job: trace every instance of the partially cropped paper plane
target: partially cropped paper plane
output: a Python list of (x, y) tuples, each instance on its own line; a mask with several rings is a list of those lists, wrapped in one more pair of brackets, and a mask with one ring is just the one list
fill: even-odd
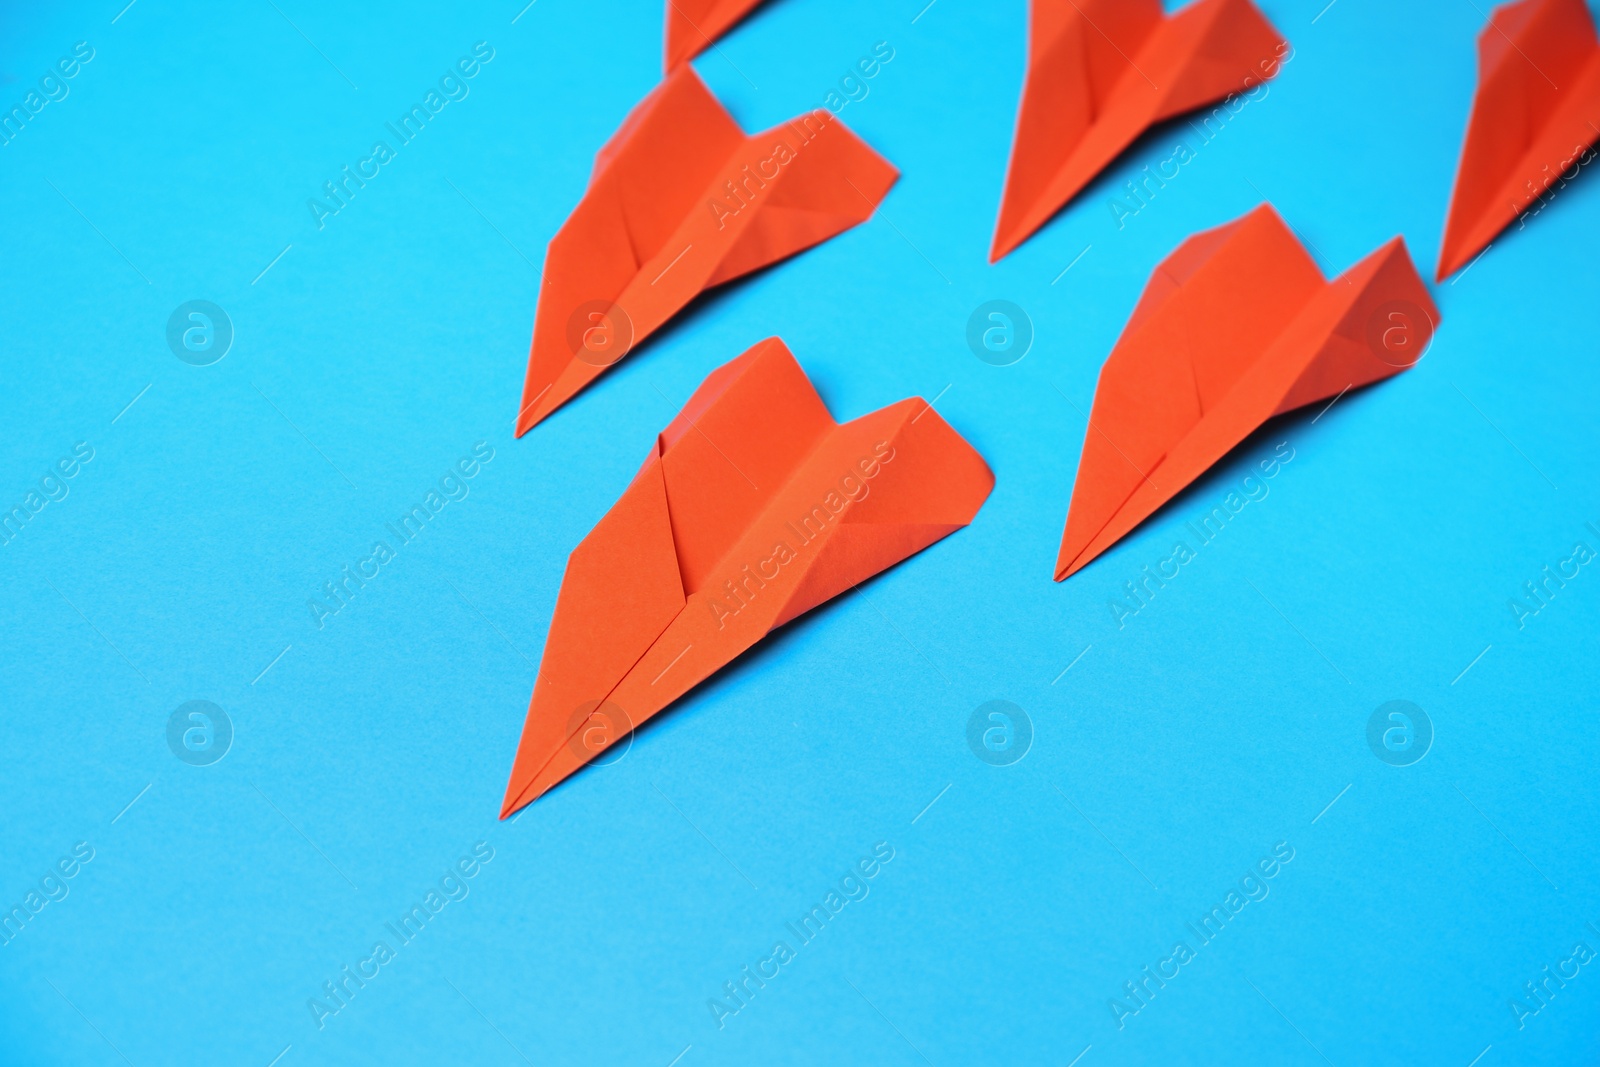
[(1523, 0), (1497, 8), (1478, 38), (1479, 80), (1452, 199), (1437, 272), (1439, 280), (1461, 269), (1489, 245), (1503, 229), (1540, 199), (1570, 170), (1573, 178), (1581, 159), (1600, 138), (1600, 42), (1585, 0)]
[(1032, 0), (1029, 59), (1008, 176), (990, 257), (997, 262), (1027, 239), (1153, 124), (1245, 90), (1276, 75), (1289, 47), (1250, 0), (1199, 0), (1172, 16), (1164, 16), (1161, 0)]
[(665, 67), (669, 72), (692, 59), (713, 43), (760, 4), (763, 0), (666, 0)]
[(1416, 364), (1432, 337), (1440, 317), (1399, 236), (1329, 283), (1306, 249), (1270, 205), (1262, 205), (1237, 221), (1190, 237), (1156, 270), (1099, 378), (1056, 570), (1057, 581), (1082, 568), (1180, 492), (1270, 418), (1390, 376)]
[(824, 108), (759, 134), (747, 137), (689, 66), (682, 66), (641, 102), (598, 156), (585, 197), (549, 244), (517, 429), (519, 436), (562, 405), (705, 290), (786, 258), (869, 219), (899, 173)]
[(663, 432), (623, 497), (570, 555), (504, 802), (502, 818), (530, 802), (755, 644), (771, 631), (970, 523), (994, 484), (981, 456), (925, 402), (910, 398), (839, 426), (783, 342), (770, 338), (712, 373)]

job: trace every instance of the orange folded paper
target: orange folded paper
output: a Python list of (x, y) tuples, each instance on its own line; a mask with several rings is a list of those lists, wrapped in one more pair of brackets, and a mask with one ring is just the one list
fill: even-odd
[(618, 739), (737, 657), (769, 632), (970, 523), (993, 487), (993, 477), (980, 455), (923, 400), (907, 399), (843, 425), (838, 425), (783, 342), (770, 338), (712, 373), (662, 434), (631, 486), (569, 558), (504, 802), (502, 818), (538, 797)]
[(1415, 364), (1431, 339), (1440, 317), (1399, 236), (1332, 282), (1327, 282), (1309, 254), (1272, 207), (1264, 204), (1235, 222), (1189, 237), (1156, 271), (1100, 375), (1056, 570), (1057, 581), (1080, 569), (1143, 521), (1272, 417), (1395, 374)]
[(1600, 41), (1584, 0), (1523, 0), (1497, 8), (1478, 38), (1479, 82), (1460, 162), (1436, 276), (1441, 280), (1460, 269), (1548, 190), (1600, 137)]
[(665, 69), (669, 72), (692, 59), (735, 25), (763, 0), (667, 0), (665, 40)]
[(992, 263), (1007, 255), (1044, 224), (1151, 125), (1241, 91), (1276, 75), (1288, 46), (1250, 0), (1200, 0), (1171, 17), (1163, 16), (1161, 0), (1033, 0), (1028, 70), (1019, 113), (1007, 183), (991, 251)]
[(748, 137), (687, 65), (671, 75), (637, 106), (599, 155), (585, 198), (549, 244), (517, 432), (519, 436), (559, 407), (703, 291), (797, 253), (869, 219), (899, 173), (823, 108), (761, 134)]

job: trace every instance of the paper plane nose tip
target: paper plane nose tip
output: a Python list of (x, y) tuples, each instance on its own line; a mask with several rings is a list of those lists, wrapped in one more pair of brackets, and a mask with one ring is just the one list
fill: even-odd
[(1019, 235), (1002, 232), (997, 230), (992, 242), (988, 260), (992, 264), (997, 262), (1012, 252), (1021, 244), (1024, 237)]
[(502, 821), (528, 805), (538, 797), (533, 793), (529, 785), (525, 784), (518, 785), (518, 778), (514, 777), (509, 783), (499, 816)]
[(550, 397), (549, 387), (531, 404), (525, 404), (518, 416), (515, 434), (519, 438), (552, 414), (561, 405)]
[(1058, 555), (1055, 570), (1055, 581), (1060, 582), (1080, 571), (1096, 558), (1103, 549), (1092, 549), (1088, 544), (1076, 548), (1064, 542)]
[(1447, 259), (1442, 256), (1436, 268), (1436, 283), (1442, 283), (1459, 269), (1460, 265), (1459, 262)]
[(535, 800), (541, 791), (536, 788), (537, 768), (530, 766), (538, 760), (530, 760), (525, 752), (519, 751), (511, 769), (499, 816), (502, 821)]

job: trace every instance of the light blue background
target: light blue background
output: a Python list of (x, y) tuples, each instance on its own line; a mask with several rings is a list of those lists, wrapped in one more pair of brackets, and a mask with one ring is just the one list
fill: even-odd
[[(880, 40), (896, 55), (841, 118), (904, 172), (876, 219), (702, 302), (525, 439), (512, 439), (545, 244), (582, 194), (594, 152), (660, 76), (658, 0), (347, 4), (136, 0), (0, 11), (0, 102), (8, 108), (79, 39), (96, 57), (0, 156), (4, 217), (0, 504), (9, 509), (79, 440), (96, 456), (1, 554), (0, 905), (11, 907), (79, 840), (96, 856), (0, 955), (0, 1062), (7, 1064), (643, 1064), (1106, 1064), (1541, 1064), (1591, 1062), (1600, 1052), (1600, 967), (1590, 965), (1519, 1031), (1509, 1000), (1582, 941), (1600, 950), (1595, 696), (1600, 573), (1588, 567), (1520, 631), (1507, 600), (1582, 539), (1597, 548), (1594, 320), (1600, 185), (1586, 175), (1437, 295), (1445, 323), (1421, 366), (1334, 406), (1278, 420), (1079, 576), (1050, 581), (1097, 374), (1154, 266), (1185, 237), (1270, 199), (1336, 273), (1401, 232), (1430, 280), (1473, 89), (1481, 4), (1263, 0), (1297, 52), (1280, 77), (1119, 231), (1107, 202), (1122, 183), (1193, 133), (1180, 122), (1151, 135), (1015, 255), (986, 264), (1024, 67), (1023, 0), (773, 0), (696, 65), (747, 130), (812, 108)], [(617, 497), (659, 432), (707, 372), (770, 334), (785, 338), (840, 419), (922, 394), (989, 460), (998, 486), (973, 526), (786, 628), (649, 725), (620, 764), (580, 774), (509, 824), (495, 819), (567, 554)], [(496, 450), (470, 489), (320, 631), (305, 603), (480, 440)], [(470, 88), (319, 232), (305, 204), (480, 39), (497, 50)], [(319, 1032), (307, 1004), (479, 840), (496, 850), (471, 887)], [(1282, 441), (1296, 457), (1196, 561), (1119, 631), (1106, 603)], [(815, 941), (720, 1031), (706, 1005), (881, 840), (896, 857)], [(1119, 1031), (1108, 1003), (1281, 840), (1296, 857), (1199, 957)], [(238, 334), (225, 360), (200, 369), (174, 359), (163, 336), (172, 309), (200, 297), (226, 308)], [(1027, 308), (1038, 338), (1015, 367), (986, 366), (963, 341), (971, 310), (997, 297)], [(1425, 760), (1394, 769), (1367, 748), (1367, 716), (1391, 698), (1421, 704), (1438, 734)], [(967, 750), (967, 716), (991, 698), (1022, 705), (1037, 735), (1023, 762), (995, 769)], [(191, 698), (224, 706), (237, 737), (214, 767), (185, 766), (166, 747), (167, 716)]]

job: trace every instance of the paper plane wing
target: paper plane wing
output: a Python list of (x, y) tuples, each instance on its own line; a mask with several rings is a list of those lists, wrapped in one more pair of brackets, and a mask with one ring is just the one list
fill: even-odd
[(763, 0), (667, 0), (665, 35), (665, 69), (669, 72), (692, 59), (735, 25), (760, 4)]
[(994, 479), (981, 457), (927, 403), (910, 398), (843, 425), (837, 424), (785, 345), (770, 338), (711, 374), (661, 436), (634, 481), (569, 559), (506, 795), (502, 818), (531, 801), (785, 623), (970, 523), (989, 493)]
[(1056, 569), (1057, 581), (1082, 568), (1181, 491), (1271, 417), (1395, 374), (1415, 364), (1430, 341), (1440, 317), (1400, 238), (1395, 238), (1333, 282), (1326, 282), (1310, 255), (1270, 205), (1262, 205), (1237, 221), (1187, 239), (1156, 271), (1100, 375)]
[(1172, 16), (1163, 16), (1161, 0), (1033, 0), (1029, 60), (1006, 185), (991, 252), (995, 262), (1024, 242), (1154, 123), (1244, 90), (1277, 74), (1286, 44), (1250, 0), (1201, 0)]
[(788, 257), (867, 220), (899, 175), (895, 169), (824, 109), (748, 137), (686, 65), (668, 77), (634, 111), (599, 154), (586, 196), (549, 244), (517, 429), (519, 436), (558, 408), (706, 289)]
[(1600, 43), (1584, 0), (1523, 0), (1497, 8), (1479, 37), (1479, 80), (1452, 198), (1437, 273), (1439, 280), (1459, 270), (1490, 244), (1501, 231), (1549, 190), (1600, 138)]

